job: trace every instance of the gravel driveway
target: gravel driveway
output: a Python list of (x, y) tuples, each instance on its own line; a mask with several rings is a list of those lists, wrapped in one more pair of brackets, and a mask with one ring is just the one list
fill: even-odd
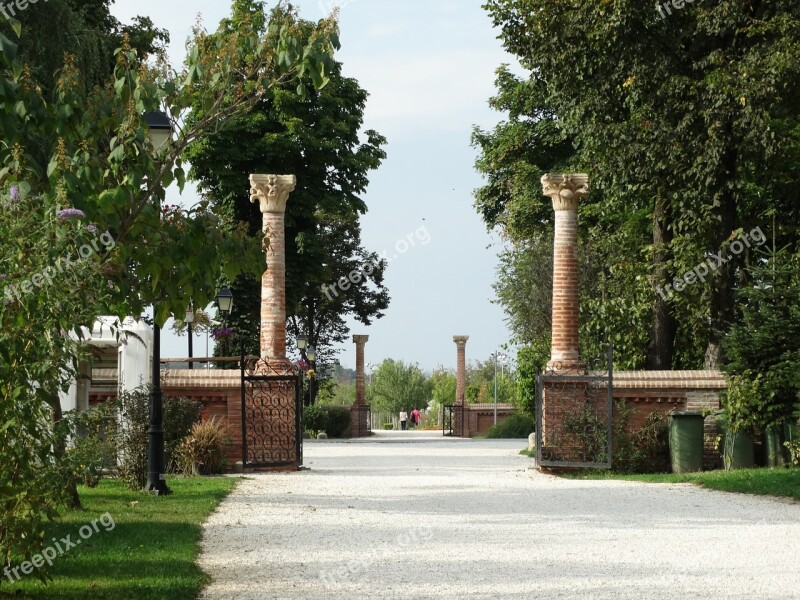
[(529, 469), (531, 460), (518, 454), (524, 441), (450, 440), (407, 431), (401, 439), (385, 433), (368, 441), (307, 443), (305, 449), (306, 472), (251, 475), (205, 524), (201, 564), (214, 580), (202, 597), (216, 599), (498, 598), (759, 598), (800, 598), (800, 503), (703, 490), (689, 485), (658, 485), (609, 481), (571, 481), (544, 475)]

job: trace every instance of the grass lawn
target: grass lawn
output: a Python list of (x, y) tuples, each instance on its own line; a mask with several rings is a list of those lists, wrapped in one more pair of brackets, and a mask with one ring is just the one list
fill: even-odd
[[(80, 543), (54, 559), (50, 574), (53, 578), (46, 586), (38, 580), (35, 572), (12, 584), (4, 574), (0, 588), (0, 598), (74, 599), (95, 598), (120, 599), (195, 599), (208, 578), (196, 564), (202, 523), (237, 483), (238, 479), (225, 477), (201, 478), (185, 478), (171, 477), (168, 483), (174, 494), (163, 498), (130, 491), (122, 482), (106, 479), (95, 489), (80, 488), (84, 511), (64, 511), (62, 520), (53, 524), (46, 538), (60, 540), (70, 534), (73, 543), (80, 539)], [(95, 519), (99, 521), (96, 530), (79, 532), (82, 526), (90, 524)], [(19, 565), (21, 561), (13, 560), (13, 566)], [(111, 518), (100, 518), (107, 512)]]
[(624, 475), (599, 470), (583, 471), (564, 474), (564, 477), (579, 479), (611, 479), (657, 483), (692, 483), (716, 490), (741, 493), (788, 497), (800, 501), (800, 469), (765, 468), (726, 471), (721, 470), (697, 473), (671, 474)]

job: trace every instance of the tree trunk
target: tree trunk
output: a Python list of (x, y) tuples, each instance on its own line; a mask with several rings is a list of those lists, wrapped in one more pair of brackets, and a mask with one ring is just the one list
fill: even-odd
[[(82, 505), (75, 481), (71, 476), (67, 482), (68, 507), (72, 509), (81, 509)], [(55, 429), (63, 418), (63, 413), (60, 402), (60, 398), (57, 396), (51, 401), (52, 413), (52, 422)], [(66, 441), (64, 437), (56, 436), (54, 452), (57, 461), (61, 461), (66, 453)]]
[(734, 318), (735, 304), (735, 258), (729, 250), (728, 243), (732, 234), (736, 227), (737, 215), (737, 206), (736, 191), (733, 185), (736, 175), (738, 157), (732, 134), (728, 134), (731, 143), (723, 156), (721, 164), (723, 172), (719, 182), (718, 204), (713, 213), (716, 219), (713, 231), (713, 244), (727, 261), (711, 274), (710, 322), (709, 337), (705, 357), (705, 369), (718, 369), (724, 360), (721, 342)]
[(660, 192), (655, 200), (653, 214), (653, 284), (656, 295), (653, 308), (650, 339), (647, 350), (646, 365), (647, 370), (671, 370), (677, 325), (668, 300), (668, 286), (671, 282), (670, 275), (666, 268), (666, 263), (670, 252), (669, 246), (673, 238), (673, 234), (669, 227), (671, 219), (669, 203), (664, 192)]

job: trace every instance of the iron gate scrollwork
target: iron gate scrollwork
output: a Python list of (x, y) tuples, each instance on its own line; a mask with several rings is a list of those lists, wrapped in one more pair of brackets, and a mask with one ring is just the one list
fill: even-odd
[(277, 369), (264, 359), (242, 356), (241, 365), (242, 442), (242, 461), (245, 468), (259, 468), (301, 466), (303, 462), (302, 389), (302, 376), (294, 369)]
[(464, 406), (461, 404), (456, 404), (452, 405), (443, 405), (442, 428), (443, 436), (452, 436), (459, 437), (463, 436), (464, 416)]
[(541, 467), (593, 468), (612, 468), (613, 408), (613, 346), (609, 345), (604, 360), (587, 365), (578, 372), (568, 372), (556, 364), (549, 367), (546, 372), (537, 376), (536, 395), (536, 462)]

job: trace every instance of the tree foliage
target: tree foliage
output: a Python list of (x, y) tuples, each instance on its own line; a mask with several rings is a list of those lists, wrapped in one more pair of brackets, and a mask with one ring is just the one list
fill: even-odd
[[(581, 317), (594, 320), (591, 330), (616, 317), (612, 331), (625, 332), (617, 355), (628, 364), (655, 368), (716, 366), (722, 363), (721, 337), (737, 316), (735, 291), (743, 282), (753, 252), (731, 255), (730, 246), (742, 232), (761, 226), (766, 230), (774, 211), (783, 215), (776, 236), (780, 245), (796, 241), (800, 186), (798, 173), (800, 64), (800, 7), (793, 1), (693, 3), (663, 19), (653, 5), (632, 0), (599, 3), (589, 0), (490, 0), (485, 4), (507, 49), (519, 58), (528, 78), (516, 78), (501, 70), (494, 105), (510, 115), (494, 132), (477, 132), (474, 138), (483, 151), (477, 167), (488, 176), (488, 185), (478, 193), (477, 206), (489, 226), (501, 225), (512, 240), (551, 230), (549, 209), (541, 198), (537, 176), (549, 170), (590, 172), (594, 190), (581, 209), (581, 234), (590, 246), (598, 279), (609, 293), (592, 295), (597, 300)], [(717, 252), (731, 258), (699, 283), (664, 300), (656, 292)], [(649, 337), (629, 336), (648, 322)]]
[(751, 268), (752, 282), (739, 290), (742, 318), (729, 331), (723, 342), (729, 361), (725, 369), (733, 376), (732, 393), (726, 397), (732, 421), (740, 420), (761, 428), (787, 422), (800, 405), (800, 255), (786, 249), (768, 255)]
[[(203, 306), (216, 294), (216, 282), (224, 270), (229, 277), (256, 267), (259, 247), (240, 235), (238, 227), (213, 214), (205, 203), (189, 211), (157, 206), (170, 182), (182, 185), (185, 175), (180, 157), (186, 146), (227, 120), (249, 110), (268, 89), (311, 72), (314, 84), (324, 85), (328, 59), (336, 42), (335, 22), (325, 21), (300, 43), (295, 18), (289, 13), (272, 23), (266, 37), (254, 30), (248, 15), (234, 12), (235, 34), (224, 41), (199, 31), (190, 43), (183, 71), (176, 73), (161, 65), (145, 65), (125, 35), (112, 61), (113, 73), (102, 85), (86, 86), (74, 55), (67, 55), (49, 96), (34, 74), (36, 65), (21, 62), (18, 45), (0, 31), (0, 184), (1, 236), (0, 273), (4, 288), (0, 317), (0, 503), (0, 554), (6, 563), (12, 555), (27, 558), (45, 542), (43, 526), (69, 490), (68, 464), (63, 460), (65, 436), (49, 422), (62, 420), (58, 393), (73, 374), (85, 326), (91, 328), (99, 314), (140, 315), (143, 307), (159, 299), (158, 324), (172, 314), (183, 315), (190, 299)], [(178, 127), (174, 139), (163, 148), (153, 149), (143, 113), (163, 109)], [(179, 127), (194, 102), (203, 105), (206, 118)], [(22, 35), (21, 23), (10, 22), (15, 35)]]
[[(341, 64), (333, 61), (326, 72), (329, 82), (324, 88), (297, 96), (293, 84), (277, 85), (261, 98), (251, 111), (189, 147), (185, 156), (192, 164), (191, 176), (216, 208), (248, 222), (252, 236), (260, 235), (263, 219), (258, 206), (251, 203), (245, 178), (249, 173), (283, 173), (296, 175), (298, 183), (288, 202), (286, 217), (286, 296), (289, 333), (306, 335), (323, 363), (331, 361), (330, 345), (344, 341), (348, 332), (345, 319), (352, 316), (367, 326), (388, 307), (389, 298), (383, 282), (385, 265), (376, 254), (362, 248), (359, 218), (368, 209), (361, 197), (367, 188), (369, 171), (377, 168), (385, 157), (383, 136), (372, 130), (362, 131), (364, 106), (368, 95), (353, 78), (344, 77)], [(237, 299), (229, 322), (242, 335), (246, 351), (257, 353), (260, 315), (260, 279), (242, 277), (233, 282), (232, 289)], [(239, 3), (258, 20), (264, 20), (263, 2), (244, 0)], [(300, 23), (301, 39), (314, 34), (314, 24), (304, 21)], [(196, 106), (192, 119), (203, 119), (203, 107)], [(224, 354), (230, 350), (219, 347), (218, 352)]]
[(399, 360), (386, 359), (378, 368), (372, 378), (372, 402), (373, 406), (391, 413), (398, 413), (403, 410), (409, 411), (414, 408), (423, 409), (427, 407), (431, 396), (431, 386), (429, 381), (418, 365), (407, 364)]

